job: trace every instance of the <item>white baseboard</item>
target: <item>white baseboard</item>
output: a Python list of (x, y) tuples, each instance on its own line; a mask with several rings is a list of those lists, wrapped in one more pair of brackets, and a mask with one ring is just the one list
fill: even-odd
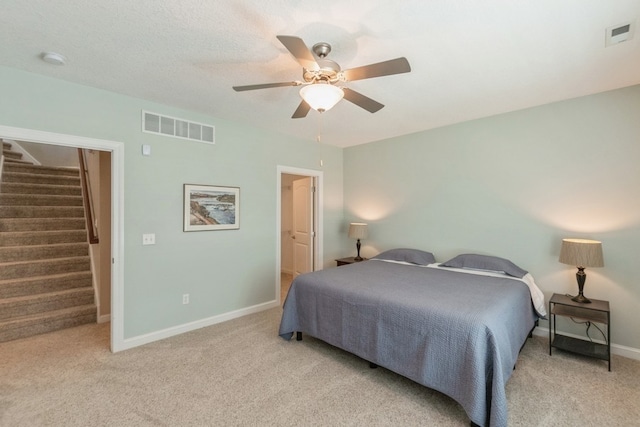
[(123, 340), (122, 346), (112, 351), (116, 352), (129, 349), (191, 331), (226, 321), (252, 314), (279, 306), (279, 302), (274, 300), (269, 302), (253, 306), (211, 317), (177, 326), (135, 337)]
[[(621, 356), (636, 360), (640, 360), (640, 349), (629, 347), (624, 346), (617, 344), (611, 343), (611, 353)], [(549, 337), (549, 328), (538, 327), (533, 331), (534, 335), (540, 336)], [(575, 338), (584, 339), (584, 336), (581, 336), (573, 334), (562, 332), (562, 334)], [(599, 342), (605, 344), (601, 341), (595, 340), (593, 341)]]
[(97, 321), (98, 324), (105, 323), (107, 323), (111, 321), (111, 315), (109, 314), (105, 315), (98, 316)]

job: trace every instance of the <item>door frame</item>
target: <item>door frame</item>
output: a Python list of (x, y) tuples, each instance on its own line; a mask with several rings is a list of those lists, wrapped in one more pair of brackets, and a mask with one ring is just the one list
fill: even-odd
[(282, 266), (281, 253), (282, 236), (281, 231), (282, 175), (287, 174), (305, 176), (313, 178), (313, 185), (315, 188), (313, 195), (312, 223), (315, 236), (313, 240), (313, 262), (312, 271), (321, 270), (323, 265), (323, 171), (278, 165), (277, 168), (276, 203), (276, 273), (275, 300), (279, 301), (281, 293), (281, 264)]
[(112, 258), (111, 285), (111, 321), (110, 348), (113, 353), (125, 349), (124, 342), (124, 197), (124, 142), (106, 140), (13, 127), (0, 125), (0, 137), (14, 140), (53, 145), (110, 152), (111, 156), (111, 225)]

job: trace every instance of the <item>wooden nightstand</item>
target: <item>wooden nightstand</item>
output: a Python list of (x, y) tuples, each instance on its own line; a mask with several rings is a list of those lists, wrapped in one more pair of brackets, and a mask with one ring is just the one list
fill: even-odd
[[(609, 302), (601, 300), (591, 299), (592, 303), (580, 303), (572, 301), (570, 296), (559, 294), (554, 294), (549, 301), (549, 353), (551, 356), (552, 348), (556, 348), (567, 351), (607, 361), (609, 370), (611, 372), (611, 356), (610, 345), (611, 341), (610, 332), (610, 313)], [(604, 344), (594, 342), (589, 339), (581, 339), (568, 336), (556, 333), (556, 316), (562, 316), (584, 322), (592, 322), (607, 325), (607, 331)]]
[[(345, 257), (347, 258), (336, 259), (337, 266), (340, 266), (350, 264), (357, 262), (360, 262), (355, 260), (355, 257)], [(364, 257), (362, 261), (367, 260)]]

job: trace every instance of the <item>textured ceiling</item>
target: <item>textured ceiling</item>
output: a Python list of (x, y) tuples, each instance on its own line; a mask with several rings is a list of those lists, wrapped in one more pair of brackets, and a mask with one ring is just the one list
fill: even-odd
[[(640, 0), (400, 0), (326, 0), (321, 2), (300, 0), (222, 0), (2, 0), (0, 19), (0, 65), (7, 66), (270, 129), (313, 141), (320, 130), (322, 142), (345, 147), (640, 83), (640, 31), (632, 40), (605, 48), (605, 28), (632, 21), (640, 24)], [(277, 39), (275, 35), (294, 35), (303, 39), (309, 47), (323, 40), (334, 47), (329, 57), (345, 69), (403, 56), (411, 63), (411, 73), (350, 82), (347, 86), (386, 105), (374, 115), (344, 100), (323, 115), (312, 110), (305, 119), (290, 119), (300, 101), (297, 87), (287, 87), (235, 93), (231, 86), (301, 80), (301, 67)], [(39, 59), (42, 51), (55, 51), (68, 57), (66, 66), (52, 66)]]

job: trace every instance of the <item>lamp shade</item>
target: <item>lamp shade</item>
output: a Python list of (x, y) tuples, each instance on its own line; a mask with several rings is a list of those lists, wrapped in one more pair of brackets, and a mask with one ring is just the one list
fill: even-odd
[(583, 239), (563, 239), (559, 258), (559, 262), (578, 267), (604, 267), (602, 245), (600, 241)]
[(341, 88), (325, 83), (315, 83), (302, 87), (299, 92), (302, 99), (312, 108), (317, 111), (322, 112), (327, 111), (337, 104), (343, 97), (344, 93)]
[(348, 235), (350, 238), (359, 239), (363, 239), (367, 237), (368, 236), (367, 225), (366, 223), (350, 223)]

